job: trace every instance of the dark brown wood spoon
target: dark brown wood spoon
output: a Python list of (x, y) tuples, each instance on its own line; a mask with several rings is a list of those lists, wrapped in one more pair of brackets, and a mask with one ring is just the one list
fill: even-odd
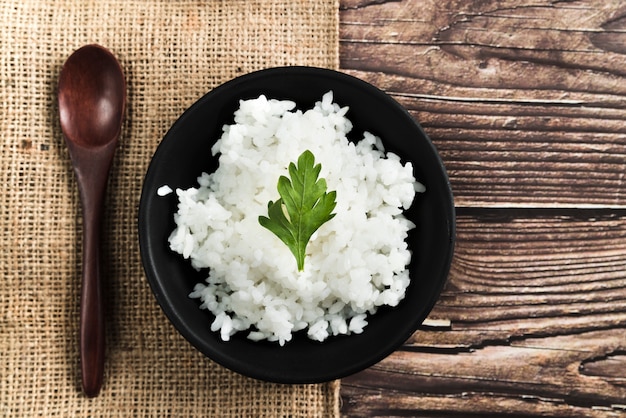
[(60, 123), (67, 145), (78, 184), (83, 214), (83, 229), (82, 278), (80, 308), (80, 352), (82, 383), (83, 390), (88, 397), (94, 397), (99, 393), (103, 380), (105, 343), (104, 314), (101, 285), (99, 244), (103, 205), (110, 168), (121, 129), (126, 101), (126, 83), (120, 64), (108, 50), (98, 45), (87, 45), (77, 50), (70, 56), (61, 69), (58, 86), (58, 96)]

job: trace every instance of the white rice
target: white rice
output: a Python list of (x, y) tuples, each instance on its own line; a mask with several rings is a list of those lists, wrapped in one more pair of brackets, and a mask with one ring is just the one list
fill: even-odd
[(168, 195), (172, 193), (174, 191), (167, 185), (163, 185), (157, 189), (157, 195), (163, 197)]
[[(227, 341), (235, 332), (246, 331), (249, 339), (276, 341), (281, 345), (291, 340), (293, 333), (305, 329), (309, 338), (320, 342), (332, 335), (361, 333), (367, 324), (366, 317), (383, 305), (396, 306), (403, 298), (410, 279), (407, 269), (411, 255), (406, 243), (407, 232), (415, 226), (403, 216), (403, 210), (409, 208), (416, 193), (425, 189), (413, 176), (411, 163), (402, 164), (398, 156), (384, 152), (380, 139), (366, 132), (356, 145), (345, 138), (353, 126), (346, 116), (348, 109), (337, 106), (330, 91), (312, 109), (302, 112), (290, 101), (268, 100), (265, 96), (240, 102), (240, 107), (235, 113), (235, 124), (223, 126), (223, 134), (212, 149), (213, 155), (219, 155), (219, 168), (212, 174), (203, 173), (198, 179), (199, 187), (176, 191), (179, 201), (175, 221), (177, 225), (169, 239), (171, 249), (189, 260), (195, 269), (208, 269), (207, 282), (198, 284), (189, 297), (201, 299), (201, 308), (210, 310), (216, 317), (210, 328)], [(309, 243), (303, 272), (298, 271), (295, 259), (287, 246), (258, 222), (258, 215), (267, 215), (267, 203), (279, 197), (276, 186), (279, 176), (287, 175), (287, 166), (308, 148), (322, 166), (320, 177), (327, 179), (328, 191), (337, 190), (336, 216), (318, 229)]]

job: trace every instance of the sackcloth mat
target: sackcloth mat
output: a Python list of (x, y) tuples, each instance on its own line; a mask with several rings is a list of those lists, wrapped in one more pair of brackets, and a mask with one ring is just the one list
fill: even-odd
[[(0, 417), (326, 417), (339, 415), (339, 382), (307, 385), (283, 385), (266, 383), (238, 375), (208, 360), (177, 333), (157, 304), (144, 275), (139, 252), (136, 219), (141, 186), (149, 161), (163, 136), (181, 113), (210, 89), (239, 75), (272, 66), (303, 65), (338, 68), (338, 0), (213, 0), (209, 1), (107, 0), (0, 0), (0, 130), (1, 226), (3, 233), (0, 256)], [(103, 232), (104, 290), (107, 301), (105, 383), (98, 397), (90, 399), (81, 394), (78, 352), (78, 322), (81, 255), (81, 210), (76, 183), (58, 121), (56, 86), (62, 64), (73, 51), (88, 43), (97, 43), (111, 50), (120, 60), (128, 83), (128, 102), (125, 122), (111, 171)]]

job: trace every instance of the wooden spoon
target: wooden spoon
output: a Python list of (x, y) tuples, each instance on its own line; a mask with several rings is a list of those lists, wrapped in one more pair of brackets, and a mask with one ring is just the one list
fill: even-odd
[(95, 397), (99, 392), (103, 381), (104, 365), (104, 313), (100, 278), (99, 241), (104, 198), (111, 164), (121, 129), (126, 100), (126, 87), (124, 75), (118, 62), (109, 51), (99, 45), (87, 45), (75, 51), (62, 66), (58, 86), (58, 97), (60, 122), (78, 184), (83, 214), (83, 253), (81, 297), (80, 304), (80, 350), (82, 386), (87, 397)]

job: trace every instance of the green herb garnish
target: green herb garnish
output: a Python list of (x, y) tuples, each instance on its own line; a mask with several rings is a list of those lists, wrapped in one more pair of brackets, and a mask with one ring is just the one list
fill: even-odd
[(258, 220), (261, 225), (271, 231), (286, 244), (296, 258), (298, 270), (303, 272), (306, 247), (313, 233), (322, 225), (336, 215), (332, 213), (336, 205), (336, 190), (326, 193), (327, 185), (324, 178), (318, 178), (321, 168), (321, 164), (315, 165), (315, 159), (311, 151), (306, 150), (299, 157), (296, 165), (292, 162), (289, 166), (289, 172), (291, 180), (284, 175), (279, 178), (277, 187), (280, 197), (277, 201), (268, 203), (268, 216), (259, 216)]

